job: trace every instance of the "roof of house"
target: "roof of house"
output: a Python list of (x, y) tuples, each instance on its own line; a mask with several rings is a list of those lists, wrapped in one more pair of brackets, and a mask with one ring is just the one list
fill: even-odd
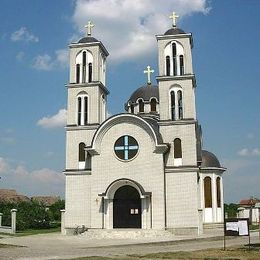
[(30, 201), (30, 198), (24, 195), (17, 194), (16, 190), (12, 189), (0, 189), (0, 202), (8, 202), (12, 203), (24, 201)]
[(30, 198), (32, 199), (31, 200), (37, 201), (37, 202), (41, 203), (46, 206), (50, 206), (54, 204), (55, 203), (60, 200), (60, 197), (48, 196), (34, 196)]
[(253, 206), (257, 203), (260, 203), (260, 200), (256, 198), (252, 198), (248, 199), (244, 199), (240, 200), (239, 204), (242, 206)]

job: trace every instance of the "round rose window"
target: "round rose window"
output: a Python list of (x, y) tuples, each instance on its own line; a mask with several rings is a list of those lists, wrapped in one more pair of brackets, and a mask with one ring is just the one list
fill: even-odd
[(133, 137), (126, 135), (117, 139), (114, 146), (114, 150), (117, 157), (122, 160), (129, 160), (135, 157), (138, 151), (138, 144), (136, 140)]

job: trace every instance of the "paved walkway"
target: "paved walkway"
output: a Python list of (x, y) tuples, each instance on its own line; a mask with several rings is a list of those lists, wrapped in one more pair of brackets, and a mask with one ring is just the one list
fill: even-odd
[[(22, 246), (23, 247), (1, 248), (0, 251), (0, 259), (36, 259), (69, 259), (82, 256), (108, 256), (136, 254), (141, 254), (161, 252), (180, 251), (189, 251), (210, 248), (218, 248), (223, 247), (223, 238), (217, 234), (208, 234), (198, 238), (196, 238), (189, 236), (184, 237), (176, 236), (171, 239), (163, 239), (162, 237), (153, 239), (88, 239), (85, 235), (73, 236), (65, 236), (51, 233), (53, 234), (46, 234), (18, 237), (5, 237), (0, 240), (0, 244), (10, 244)], [(248, 243), (248, 237), (240, 237), (238, 238), (232, 238), (227, 240), (227, 246), (239, 245)], [(252, 233), (251, 238), (251, 243), (259, 243), (260, 241), (257, 233)]]

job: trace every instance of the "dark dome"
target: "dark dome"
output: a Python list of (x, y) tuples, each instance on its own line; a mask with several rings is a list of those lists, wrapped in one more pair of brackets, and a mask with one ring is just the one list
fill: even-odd
[(172, 28), (166, 31), (164, 35), (172, 35), (181, 34), (185, 34), (185, 32), (181, 29), (174, 27), (176, 28)]
[(219, 161), (216, 156), (212, 153), (208, 151), (204, 150), (202, 150), (202, 160), (201, 167), (205, 168), (209, 167), (208, 168), (214, 167), (221, 168), (220, 162)]
[(87, 43), (96, 42), (100, 42), (95, 38), (90, 36), (86, 36), (88, 37), (85, 37), (79, 40), (78, 43)]
[(158, 102), (159, 100), (159, 93), (158, 86), (156, 85), (146, 85), (139, 88), (133, 93), (128, 101), (128, 102), (135, 103), (137, 103), (136, 102), (138, 98), (142, 98), (144, 101), (148, 101), (153, 97), (157, 98)]

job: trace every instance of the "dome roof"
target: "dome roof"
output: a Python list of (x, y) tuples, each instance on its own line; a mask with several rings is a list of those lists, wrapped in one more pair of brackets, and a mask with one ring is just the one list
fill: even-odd
[(135, 103), (137, 103), (136, 102), (138, 98), (142, 98), (145, 101), (151, 101), (149, 100), (153, 97), (157, 98), (158, 101), (159, 99), (159, 93), (158, 86), (156, 85), (146, 85), (139, 88), (133, 93), (128, 101), (128, 102)]
[(221, 166), (219, 161), (217, 157), (212, 153), (208, 151), (204, 150), (202, 150), (202, 160), (201, 167), (204, 168), (210, 168), (212, 167), (221, 168)]
[(100, 42), (95, 38), (90, 36), (86, 36), (88, 37), (85, 37), (79, 40), (78, 43), (87, 43), (96, 42)]
[(183, 30), (176, 27), (174, 27), (170, 29), (165, 32), (164, 35), (174, 35), (181, 34), (185, 34), (185, 32)]

